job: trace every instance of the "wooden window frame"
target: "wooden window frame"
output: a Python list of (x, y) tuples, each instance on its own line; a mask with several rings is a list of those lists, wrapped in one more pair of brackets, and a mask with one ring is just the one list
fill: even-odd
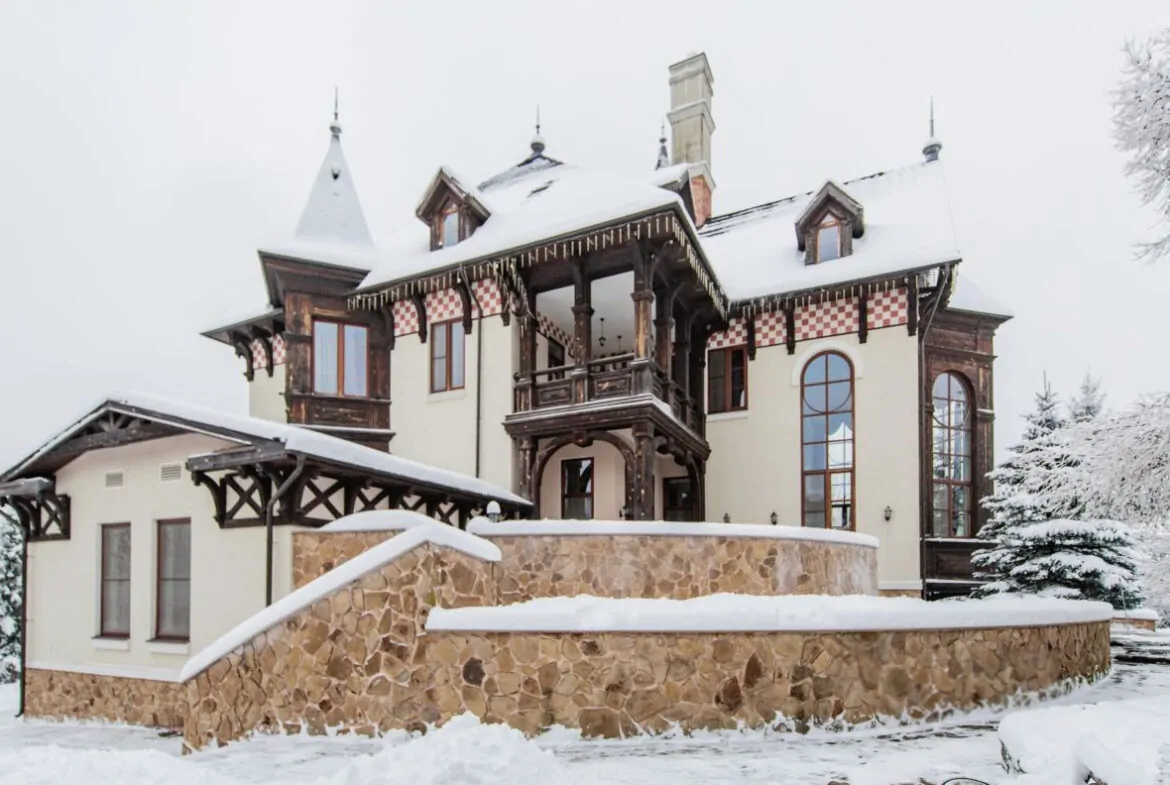
[[(314, 395), (332, 396), (360, 400), (369, 399), (371, 394), (370, 331), (368, 325), (324, 317), (313, 317), (312, 322), (312, 350), (310, 354), (310, 366), (311, 388)], [(319, 391), (316, 384), (317, 353), (316, 348), (316, 326), (319, 322), (335, 325), (338, 329), (337, 391), (332, 393)], [(365, 380), (365, 394), (348, 394), (345, 389), (345, 336), (347, 326), (363, 330), (366, 335)]]
[[(973, 426), (973, 390), (967, 379), (957, 371), (943, 370), (936, 374), (930, 385), (931, 410), (930, 417), (930, 487), (928, 491), (930, 514), (927, 523), (930, 538), (971, 538), (976, 536), (974, 530), (976, 514), (974, 499), (974, 446), (975, 430)], [(941, 428), (950, 432), (965, 432), (967, 436), (967, 480), (960, 480), (934, 476), (936, 442), (934, 437), (936, 428)], [(938, 398), (934, 394), (934, 387), (938, 380), (948, 376), (946, 402), (959, 401), (951, 394), (956, 384), (965, 394), (966, 414), (964, 422), (959, 427), (939, 422), (935, 413), (933, 403)], [(956, 535), (954, 528), (954, 488), (965, 488), (967, 492), (967, 532)], [(935, 502), (934, 491), (936, 485), (947, 486), (947, 503), (946, 508), (947, 534), (938, 534), (934, 525)], [(947, 451), (947, 458), (953, 458), (955, 454)]]
[(681, 520), (688, 522), (693, 522), (694, 518), (694, 510), (693, 501), (689, 508), (671, 507), (667, 507), (667, 502), (670, 497), (669, 488), (672, 483), (686, 483), (687, 487), (689, 493), (693, 494), (690, 477), (684, 476), (677, 477), (664, 477), (662, 480), (663, 520), (675, 520), (668, 517), (668, 511), (677, 511), (684, 512), (686, 517)]
[[(435, 233), (435, 249), (438, 250), (456, 245), (464, 239), (463, 217), (460, 205), (454, 202), (449, 202), (436, 214)], [(449, 245), (445, 243), (444, 228), (447, 217), (452, 214), (457, 214), (457, 237), (454, 243)]]
[[(566, 499), (577, 499), (589, 498), (590, 520), (596, 520), (595, 496), (596, 480), (595, 470), (597, 465), (595, 458), (591, 456), (584, 456), (575, 458), (566, 458), (561, 461), (561, 467), (560, 478), (561, 518), (566, 520)], [(566, 490), (566, 467), (570, 464), (575, 464), (589, 462), (592, 472), (590, 490), (587, 494), (568, 494)]]
[(100, 524), (99, 529), (100, 557), (99, 566), (99, 638), (122, 640), (129, 640), (132, 620), (125, 631), (107, 629), (106, 608), (106, 594), (107, 582), (124, 582), (132, 585), (132, 569), (131, 577), (125, 578), (110, 579), (106, 578), (107, 550), (106, 531), (125, 530), (131, 535), (131, 558), (133, 553), (132, 531), (130, 522)]
[[(750, 405), (749, 384), (749, 362), (746, 343), (734, 346), (724, 347), (707, 350), (706, 367), (708, 392), (707, 397), (707, 414), (719, 414), (743, 411), (747, 411)], [(724, 388), (724, 400), (728, 405), (724, 408), (716, 411), (711, 408), (712, 397), (710, 392), (711, 388), (711, 356), (716, 353), (724, 353), (726, 357), (725, 361)], [(744, 363), (744, 398), (742, 406), (737, 406), (732, 404), (733, 399), (732, 376), (731, 370), (732, 366), (731, 357), (734, 352), (742, 352)]]
[[(800, 422), (801, 508), (801, 527), (807, 526), (806, 520), (807, 510), (806, 490), (807, 476), (823, 476), (824, 520), (824, 529), (856, 531), (858, 503), (856, 492), (857, 459), (856, 418), (856, 379), (854, 365), (848, 356), (838, 351), (828, 350), (819, 352), (807, 361), (801, 371), (799, 409)], [(850, 384), (849, 409), (834, 410), (830, 412), (827, 407), (827, 390), (829, 383), (827, 366), (825, 382), (814, 382), (811, 386), (822, 386), (826, 388), (826, 411), (819, 415), (825, 418), (825, 439), (819, 442), (805, 442), (805, 414), (804, 410), (807, 372), (815, 361), (829, 355), (838, 356), (847, 363), (849, 370), (848, 380)], [(850, 415), (852, 435), (850, 440), (851, 452), (851, 464), (849, 468), (834, 470), (830, 467), (828, 418), (830, 414), (841, 414), (847, 411)], [(835, 529), (832, 525), (832, 476), (846, 473), (850, 475), (850, 526), (846, 529)], [(805, 468), (805, 448), (811, 444), (825, 444), (825, 470), (809, 470)], [(836, 384), (842, 380), (833, 380)]]
[[(162, 548), (162, 530), (164, 526), (186, 525), (190, 533), (191, 518), (175, 518), (173, 519), (161, 519), (156, 522), (155, 575), (155, 607), (154, 636), (151, 641), (160, 642), (187, 643), (190, 639), (190, 591), (188, 587), (188, 607), (187, 636), (166, 635), (160, 634), (162, 611), (162, 585), (164, 580), (162, 576), (163, 553)], [(189, 538), (188, 565), (188, 576), (186, 580), (189, 588), (191, 583), (190, 570), (191, 555)], [(167, 579), (173, 582), (180, 579)]]
[[(836, 260), (845, 256), (845, 234), (848, 227), (848, 222), (831, 211), (823, 215), (813, 227), (813, 263), (819, 263)], [(820, 249), (821, 230), (837, 226), (837, 255), (829, 259), (822, 259)]]
[[(466, 344), (462, 354), (463, 366), (462, 383), (456, 386), (452, 384), (452, 345), (453, 325), (458, 324), (462, 332), (464, 324), (462, 317), (433, 322), (430, 329), (430, 337), (431, 341), (428, 386), (430, 394), (437, 394), (464, 389), (466, 385)], [(446, 364), (445, 385), (442, 389), (436, 389), (434, 382), (435, 352), (437, 345), (435, 338), (438, 326), (445, 326), (445, 355), (444, 360)], [(461, 335), (462, 340), (466, 341), (466, 332)]]

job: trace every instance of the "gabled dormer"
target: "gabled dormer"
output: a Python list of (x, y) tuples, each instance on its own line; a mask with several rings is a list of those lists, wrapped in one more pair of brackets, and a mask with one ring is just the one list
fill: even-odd
[(416, 209), (416, 216), (429, 226), (431, 234), (431, 250), (437, 250), (454, 245), (470, 236), (491, 215), (475, 187), (464, 185), (447, 167), (440, 167)]
[(864, 232), (864, 213), (862, 205), (854, 199), (840, 186), (832, 181), (827, 181), (811, 200), (795, 223), (798, 249), (805, 252), (805, 264), (815, 264), (850, 255), (853, 249), (853, 239), (860, 238)]

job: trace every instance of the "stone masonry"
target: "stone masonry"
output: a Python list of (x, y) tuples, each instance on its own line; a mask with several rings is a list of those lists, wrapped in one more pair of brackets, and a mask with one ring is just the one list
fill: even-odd
[(860, 545), (792, 539), (703, 536), (578, 536), (522, 535), (494, 536), (487, 532), (481, 534), (499, 547), (504, 559), (497, 565), (501, 605), (542, 597), (589, 594), (606, 597), (649, 597), (685, 599), (723, 592), (760, 595), (816, 594), (877, 594), (876, 548)]
[(183, 684), (145, 679), (137, 679), (30, 668), (26, 672), (26, 712), (28, 716), (56, 719), (86, 718), (156, 727), (182, 728), (187, 708)]
[[(425, 650), (429, 637), (421, 635), (428, 611), (438, 605), (449, 608), (495, 603), (495, 587), (486, 563), (451, 549), (424, 543), (258, 636), (184, 685), (187, 713), (184, 729), (185, 744), (195, 750), (214, 740), (224, 744), (256, 730), (321, 733), (328, 727), (345, 727), (356, 733), (371, 735), (394, 728), (415, 728), (447, 718), (437, 703), (433, 669)], [(454, 705), (450, 697), (442, 706)]]
[(293, 533), (293, 588), (299, 588), (372, 547), (401, 532), (395, 531), (339, 532), (304, 531)]

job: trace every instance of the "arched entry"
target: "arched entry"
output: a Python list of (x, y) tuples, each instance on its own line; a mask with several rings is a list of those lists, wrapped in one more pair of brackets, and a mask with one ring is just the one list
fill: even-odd
[(584, 448), (592, 446), (597, 441), (607, 443), (614, 447), (621, 457), (623, 464), (624, 486), (623, 492), (624, 506), (627, 510), (633, 509), (633, 494), (635, 486), (635, 460), (634, 449), (630, 443), (617, 434), (603, 431), (592, 431), (584, 433), (567, 434), (552, 439), (540, 447), (534, 464), (531, 484), (534, 509), (539, 516), (543, 508), (542, 493), (541, 491), (545, 472), (550, 460), (557, 452), (570, 445)]

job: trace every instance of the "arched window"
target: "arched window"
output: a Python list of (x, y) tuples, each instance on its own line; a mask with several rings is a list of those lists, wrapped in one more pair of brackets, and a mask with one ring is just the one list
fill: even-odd
[(932, 437), (933, 442), (932, 481), (932, 535), (936, 537), (973, 537), (971, 522), (971, 418), (968, 389), (963, 379), (955, 373), (945, 372), (936, 377), (932, 388), (933, 408)]
[(835, 352), (826, 352), (813, 357), (805, 367), (802, 377), (802, 491), (803, 526), (848, 529), (854, 528), (854, 417), (853, 368), (847, 357)]

